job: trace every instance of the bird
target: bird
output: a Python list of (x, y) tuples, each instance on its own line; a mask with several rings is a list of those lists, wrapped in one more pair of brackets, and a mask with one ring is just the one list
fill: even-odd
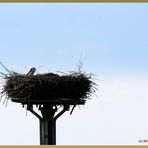
[(32, 67), (28, 73), (27, 72), (26, 76), (31, 76), (35, 73), (36, 69), (35, 67)]

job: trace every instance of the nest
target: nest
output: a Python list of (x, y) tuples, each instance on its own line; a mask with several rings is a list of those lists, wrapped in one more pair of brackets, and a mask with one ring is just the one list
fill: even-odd
[(28, 102), (33, 101), (40, 102), (44, 101), (46, 102), (51, 101), (55, 102), (57, 101), (61, 102), (62, 100), (64, 103), (65, 99), (69, 104), (73, 102), (77, 104), (80, 104), (77, 102), (81, 102), (85, 103), (86, 99), (90, 98), (91, 93), (95, 92), (94, 86), (95, 84), (92, 80), (92, 76), (93, 75), (80, 72), (73, 72), (69, 74), (60, 75), (55, 73), (49, 73), (39, 74), (28, 76), (25, 74), (21, 74), (14, 72), (12, 72), (8, 74), (3, 74), (3, 77), (5, 81), (1, 94), (7, 96), (7, 98), (11, 98), (12, 101), (16, 99), (21, 103), (22, 100)]

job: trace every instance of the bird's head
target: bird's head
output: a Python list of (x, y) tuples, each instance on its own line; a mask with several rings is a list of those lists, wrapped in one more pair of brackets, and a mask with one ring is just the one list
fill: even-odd
[(36, 69), (37, 68), (33, 67), (29, 70), (32, 71), (36, 71)]

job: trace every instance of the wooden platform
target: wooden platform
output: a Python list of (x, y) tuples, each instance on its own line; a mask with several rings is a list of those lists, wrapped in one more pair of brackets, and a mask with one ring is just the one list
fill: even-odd
[(84, 105), (86, 101), (87, 100), (75, 99), (70, 99), (64, 98), (52, 99), (54, 100), (50, 99), (44, 99), (40, 100), (30, 99), (24, 99), (16, 98), (12, 98), (11, 101), (17, 103), (27, 104), (31, 104), (34, 105), (32, 104), (37, 105), (45, 104), (58, 105), (66, 105), (64, 104), (71, 105)]

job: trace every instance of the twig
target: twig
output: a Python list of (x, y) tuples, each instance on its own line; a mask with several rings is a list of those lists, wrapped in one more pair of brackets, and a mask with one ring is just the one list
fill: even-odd
[(6, 68), (0, 60), (0, 64), (2, 65), (2, 68), (3, 66), (5, 70), (11, 74), (12, 74), (11, 71)]
[(70, 115), (71, 115), (73, 111), (76, 106), (76, 104), (75, 104), (72, 109), (70, 113)]

